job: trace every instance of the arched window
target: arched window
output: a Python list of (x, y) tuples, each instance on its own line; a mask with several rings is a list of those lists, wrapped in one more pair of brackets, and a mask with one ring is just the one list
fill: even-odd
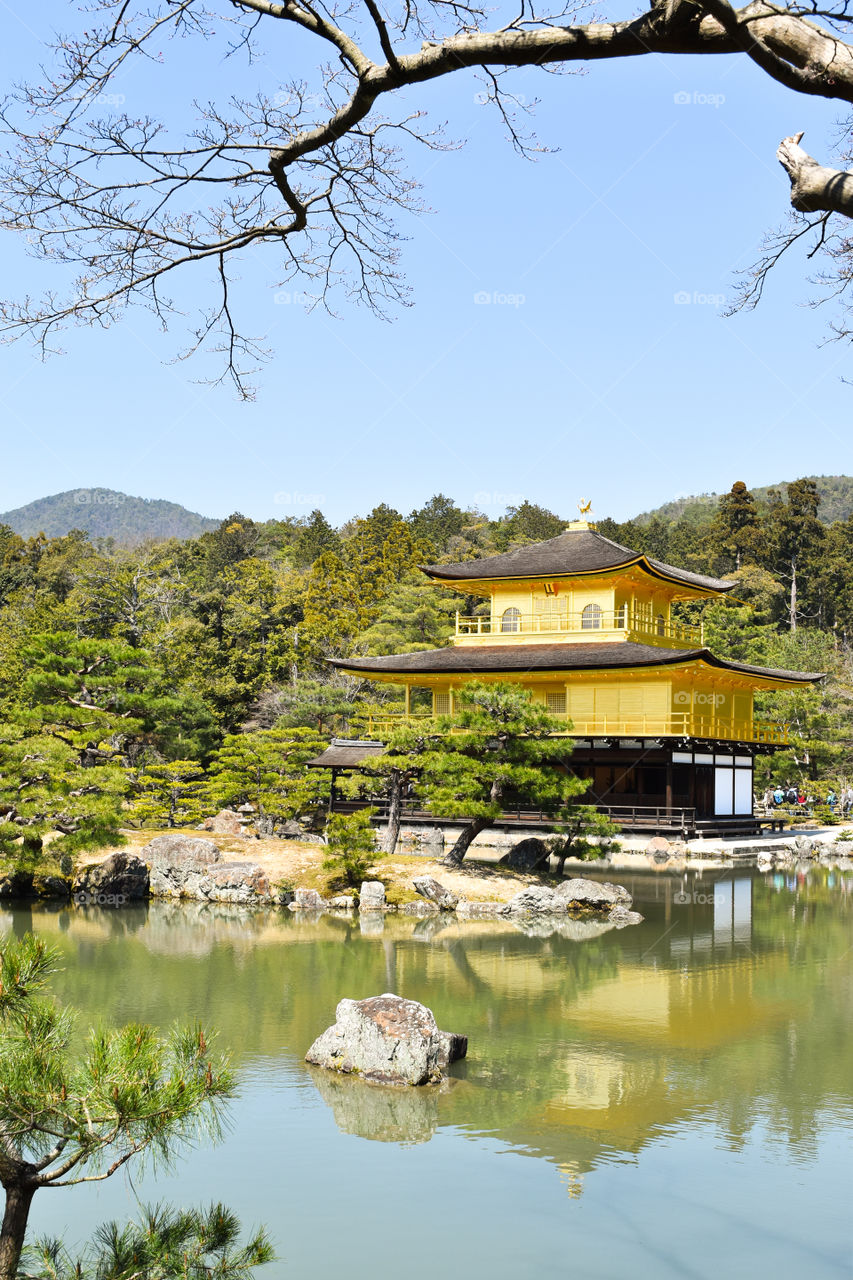
[(589, 604), (583, 609), (581, 617), (581, 625), (582, 629), (601, 629), (602, 608), (597, 604)]
[(521, 611), (514, 607), (510, 607), (503, 612), (501, 619), (501, 632), (506, 633), (512, 633), (521, 631)]
[(656, 620), (656, 631), (658, 636), (664, 636), (666, 632), (666, 625), (664, 616), (662, 614), (658, 614)]

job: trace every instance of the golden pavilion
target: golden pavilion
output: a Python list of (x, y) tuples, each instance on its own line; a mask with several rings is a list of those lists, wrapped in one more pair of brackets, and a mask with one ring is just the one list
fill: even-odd
[[(754, 717), (754, 693), (759, 690), (792, 690), (820, 679), (820, 674), (769, 669), (717, 657), (704, 644), (701, 626), (688, 625), (674, 617), (673, 604), (723, 596), (736, 584), (679, 569), (612, 542), (585, 520), (576, 520), (559, 536), (496, 556), (422, 568), (432, 580), (467, 597), (481, 597), (489, 606), (474, 615), (456, 615), (455, 633), (449, 646), (428, 651), (333, 661), (342, 670), (404, 687), (406, 715), (412, 715), (412, 689), (429, 689), (434, 715), (453, 715), (455, 693), (469, 680), (515, 681), (565, 723), (565, 734), (573, 739), (569, 767), (590, 782), (587, 798), (627, 828), (729, 832), (753, 829), (753, 768), (755, 756), (788, 744), (788, 727)], [(372, 726), (380, 739), (383, 724)]]

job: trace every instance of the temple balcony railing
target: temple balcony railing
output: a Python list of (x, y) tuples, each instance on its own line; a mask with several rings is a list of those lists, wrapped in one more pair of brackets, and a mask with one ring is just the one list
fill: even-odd
[[(554, 719), (566, 721), (565, 736), (584, 739), (625, 738), (631, 739), (671, 737), (785, 746), (790, 744), (790, 726), (780, 722), (757, 720), (735, 720), (688, 712), (681, 712), (663, 716), (644, 715), (629, 717), (600, 717), (590, 720), (571, 720), (566, 716), (555, 715)], [(420, 712), (407, 716), (402, 713), (369, 715), (358, 725), (359, 733), (366, 738), (379, 739), (406, 723), (430, 718), (430, 713)], [(456, 733), (464, 730), (450, 729)]]
[(602, 610), (592, 615), (587, 612), (514, 613), (510, 618), (504, 613), (497, 616), (456, 614), (455, 635), (457, 641), (475, 637), (489, 637), (511, 643), (513, 637), (535, 635), (544, 639), (553, 639), (571, 635), (594, 641), (613, 639), (659, 644), (672, 643), (689, 647), (701, 647), (704, 643), (703, 626), (667, 620), (623, 608), (610, 612)]

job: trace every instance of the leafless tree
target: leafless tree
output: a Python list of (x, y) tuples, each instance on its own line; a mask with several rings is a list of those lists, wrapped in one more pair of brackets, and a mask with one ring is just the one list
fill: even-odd
[[(149, 307), (165, 326), (181, 308), (173, 295), (179, 279), (207, 265), (214, 281), (213, 301), (194, 325), (186, 355), (205, 344), (224, 353), (224, 370), (242, 392), (263, 351), (235, 319), (232, 299), (237, 259), (252, 246), (273, 246), (279, 284), (302, 281), (314, 302), (330, 307), (338, 290), (380, 311), (409, 300), (398, 264), (400, 211), (419, 208), (419, 190), (404, 163), (411, 142), (434, 148), (452, 145), (426, 123), (416, 86), (466, 69), (477, 71), (485, 84), (483, 98), (501, 112), (514, 147), (526, 154), (536, 145), (519, 126), (519, 103), (506, 78), (513, 68), (534, 67), (553, 72), (602, 59), (668, 54), (742, 54), (778, 83), (800, 93), (853, 102), (853, 45), (844, 40), (853, 19), (846, 0), (834, 7), (755, 0), (738, 10), (724, 0), (655, 0), (645, 13), (626, 21), (585, 21), (570, 0), (557, 12), (540, 12), (527, 0), (496, 24), (494, 12), (460, 0), (206, 0), (91, 0), (86, 32), (57, 41), (45, 84), (20, 86), (5, 102), (1, 116), (10, 137), (0, 207), (3, 224), (25, 235), (34, 254), (57, 264), (57, 277), (74, 276), (65, 292), (7, 302), (3, 309), (7, 333), (28, 332), (48, 351), (59, 328), (71, 321), (107, 325), (132, 302)], [(132, 115), (116, 110), (114, 87), (134, 64), (157, 59), (168, 40), (226, 40), (230, 56), (253, 59), (272, 37), (277, 59), (292, 55), (291, 66), (314, 44), (317, 84), (295, 79), (276, 94), (195, 103), (181, 130), (154, 114)], [(853, 216), (853, 173), (823, 166), (801, 149), (801, 135), (783, 140), (777, 153), (790, 178), (795, 221), (772, 239), (743, 296), (747, 306), (758, 300), (767, 270), (788, 246), (811, 232), (833, 261), (837, 288), (846, 289), (851, 258), (845, 220)]]

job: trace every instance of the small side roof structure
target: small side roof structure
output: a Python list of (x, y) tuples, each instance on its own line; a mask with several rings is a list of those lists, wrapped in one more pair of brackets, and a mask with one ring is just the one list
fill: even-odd
[(384, 745), (379, 742), (368, 740), (333, 739), (330, 745), (321, 755), (305, 763), (307, 768), (324, 768), (343, 769), (356, 767), (367, 757), (380, 754), (384, 751)]

